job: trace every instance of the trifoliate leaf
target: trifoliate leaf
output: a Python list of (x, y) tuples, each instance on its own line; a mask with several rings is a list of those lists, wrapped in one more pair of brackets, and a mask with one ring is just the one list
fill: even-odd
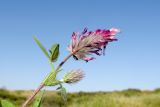
[(12, 103), (6, 100), (1, 100), (1, 103), (2, 107), (15, 107)]
[(51, 47), (50, 52), (51, 53), (50, 60), (51, 62), (55, 62), (57, 59), (59, 55), (59, 44), (55, 44)]
[(49, 60), (50, 58), (50, 57), (47, 51), (38, 39), (34, 36), (35, 37), (33, 37), (35, 41), (40, 48), (47, 57)]

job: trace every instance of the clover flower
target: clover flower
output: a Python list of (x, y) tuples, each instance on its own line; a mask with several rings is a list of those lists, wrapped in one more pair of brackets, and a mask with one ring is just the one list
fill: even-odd
[(105, 52), (105, 49), (108, 43), (113, 41), (117, 41), (117, 39), (115, 37), (116, 34), (120, 32), (120, 30), (115, 28), (112, 28), (108, 30), (103, 29), (105, 30), (98, 29), (95, 31), (90, 31), (88, 32), (86, 27), (82, 33), (77, 32), (73, 32), (71, 41), (68, 47), (69, 52), (73, 54), (73, 57), (77, 60), (81, 59), (82, 60), (86, 61), (87, 62), (96, 58), (92, 56), (94, 55), (92, 54), (95, 54), (99, 56), (103, 54), (104, 56)]
[(71, 70), (70, 72), (66, 73), (62, 80), (63, 82), (71, 84), (72, 83), (76, 83), (81, 80), (84, 76), (84, 74), (82, 70), (78, 69), (79, 70)]

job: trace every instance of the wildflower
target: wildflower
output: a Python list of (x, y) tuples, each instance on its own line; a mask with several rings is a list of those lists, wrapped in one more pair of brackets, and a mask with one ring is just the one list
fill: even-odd
[(81, 80), (84, 76), (84, 74), (82, 70), (78, 69), (79, 70), (73, 70), (65, 74), (65, 75), (61, 81), (63, 81), (63, 82), (71, 84), (71, 83), (75, 83)]
[(108, 43), (114, 41), (116, 41), (115, 35), (119, 32), (120, 32), (120, 30), (115, 28), (112, 28), (108, 30), (103, 29), (105, 30), (98, 29), (95, 31), (90, 31), (88, 32), (86, 27), (82, 33), (74, 32), (73, 31), (71, 42), (68, 47), (68, 49), (73, 55), (73, 56), (76, 60), (81, 59), (87, 62), (91, 60), (96, 59), (91, 55), (95, 54), (99, 56), (103, 54), (104, 56), (105, 52), (105, 49)]

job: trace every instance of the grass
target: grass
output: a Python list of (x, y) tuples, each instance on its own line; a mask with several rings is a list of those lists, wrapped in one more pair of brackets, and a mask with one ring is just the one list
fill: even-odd
[[(60, 97), (60, 93), (55, 92), (51, 91), (47, 91), (44, 96), (43, 100), (42, 107), (160, 107), (160, 89), (156, 89), (153, 91), (143, 91), (136, 89), (130, 89), (121, 91), (105, 92), (84, 92), (72, 93), (68, 93), (68, 100), (67, 102), (63, 102), (62, 98)], [(26, 96), (27, 96), (32, 92), (30, 91), (11, 91), (3, 89), (0, 89), (0, 101), (1, 99), (5, 99), (9, 100), (15, 104), (15, 105), (20, 106), (25, 100)]]

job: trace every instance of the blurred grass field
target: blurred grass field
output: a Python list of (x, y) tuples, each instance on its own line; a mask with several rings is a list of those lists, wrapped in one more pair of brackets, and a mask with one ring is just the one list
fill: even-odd
[[(136, 89), (127, 89), (127, 90), (108, 92), (84, 92), (72, 93), (68, 93), (68, 101), (66, 102), (63, 101), (60, 95), (60, 93), (52, 91), (47, 91), (45, 92), (42, 104), (42, 107), (160, 107), (160, 89), (156, 89), (152, 91), (143, 91)], [(13, 103), (18, 107), (24, 102), (26, 98), (31, 92), (32, 91), (22, 91), (24, 90), (11, 91), (3, 89), (0, 89), (0, 100), (2, 99), (6, 99), (11, 101)]]

